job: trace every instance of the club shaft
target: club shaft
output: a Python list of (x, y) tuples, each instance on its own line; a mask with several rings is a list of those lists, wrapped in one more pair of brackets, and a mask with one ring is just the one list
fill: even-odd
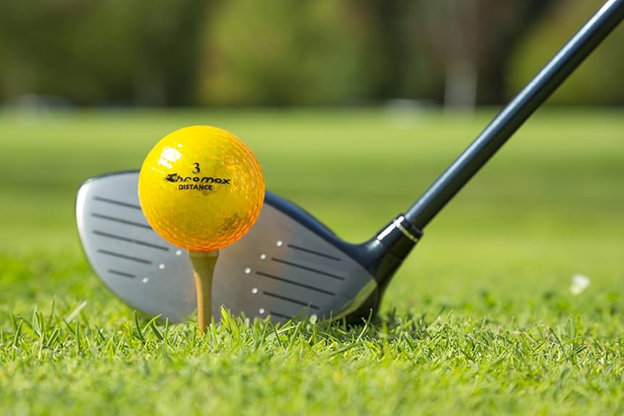
[(624, 0), (609, 0), (586, 24), (551, 60), (513, 100), (507, 105), (471, 144), (425, 192), (405, 214), (405, 218), (418, 229), (422, 230), (437, 214), (502, 146), (531, 115), (611, 32), (624, 19)]

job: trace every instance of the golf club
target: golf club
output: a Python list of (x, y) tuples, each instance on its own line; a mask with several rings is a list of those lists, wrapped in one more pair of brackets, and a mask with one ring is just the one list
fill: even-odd
[[(250, 232), (238, 242), (222, 250), (214, 273), (213, 294), (213, 316), (219, 320), (221, 304), (235, 314), (243, 313), (249, 317), (271, 317), (275, 322), (313, 315), (323, 318), (345, 318), (350, 321), (362, 320), (377, 310), (381, 297), (391, 278), (422, 235), (422, 230), (533, 113), (624, 18), (624, 0), (609, 0), (496, 117), (474, 141), (404, 214), (399, 215), (362, 245), (345, 242), (305, 211), (287, 200), (268, 192), (260, 218)], [(139, 205), (137, 191), (138, 171), (128, 171), (93, 178), (84, 183), (78, 191), (76, 211), (79, 232), (85, 253), (97, 274), (112, 291), (134, 308), (151, 316), (159, 315), (173, 322), (183, 321), (196, 310), (196, 296), (192, 269), (186, 253), (162, 240), (148, 225)]]

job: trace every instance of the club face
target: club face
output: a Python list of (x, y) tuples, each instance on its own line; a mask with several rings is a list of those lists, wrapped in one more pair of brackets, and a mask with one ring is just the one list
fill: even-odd
[[(257, 222), (247, 235), (234, 244), (220, 251), (213, 279), (213, 316), (219, 321), (221, 304), (236, 315), (243, 313), (247, 316), (263, 318), (269, 316), (274, 322), (313, 315), (324, 318), (345, 316), (354, 311), (377, 290), (377, 284), (370, 272), (359, 262), (354, 260), (352, 246), (340, 240), (321, 224), (295, 205), (268, 192), (263, 210)], [(149, 226), (140, 208), (137, 193), (138, 172), (134, 171), (103, 176), (86, 181), (78, 192), (76, 212), (79, 232), (85, 253), (97, 274), (109, 289), (132, 307), (150, 316), (160, 315), (172, 322), (185, 321), (196, 309), (195, 285), (190, 261), (186, 252), (164, 241)]]

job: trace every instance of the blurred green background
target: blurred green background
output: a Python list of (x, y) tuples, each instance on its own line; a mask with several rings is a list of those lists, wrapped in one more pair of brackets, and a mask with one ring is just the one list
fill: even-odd
[[(0, 0), (0, 101), (10, 107), (46, 105), (59, 106), (209, 106), (376, 105), (395, 99), (417, 100), (425, 104), (465, 108), (503, 103), (517, 91), (601, 4), (601, 0), (377, 0), (275, 0), (267, 3), (250, 0), (133, 0), (32, 0), (26, 1)], [(624, 71), (624, 30), (616, 32), (570, 81), (564, 90), (553, 98), (552, 103), (584, 105), (624, 105), (624, 83), (617, 82)]]

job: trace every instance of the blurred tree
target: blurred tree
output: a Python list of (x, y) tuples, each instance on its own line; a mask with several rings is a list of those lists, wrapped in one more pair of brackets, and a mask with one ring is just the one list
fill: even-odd
[(139, 51), (140, 57), (135, 74), (136, 96), (138, 103), (155, 105), (187, 105), (196, 103), (196, 91), (198, 71), (200, 60), (200, 37), (206, 14), (213, 2), (206, 0), (143, 0), (142, 12), (139, 18)]
[(484, 16), (480, 23), (480, 31), (482, 38), (488, 40), (481, 43), (480, 54), (479, 82), (486, 87), (478, 90), (479, 103), (488, 105), (504, 103), (510, 95), (507, 89), (513, 54), (527, 31), (534, 26), (539, 19), (548, 11), (557, 0), (528, 0), (509, 2), (502, 2), (494, 0), (484, 0), (479, 9), (479, 15)]
[(208, 22), (201, 62), (201, 77), (199, 85), (199, 101), (204, 104), (237, 105), (295, 105), (348, 103), (369, 95), (370, 83), (368, 66), (376, 66), (375, 56), (367, 54), (368, 37), (346, 2), (337, 2), (333, 0), (276, 0), (269, 2), (260, 2), (256, 0), (232, 0), (221, 4)]
[[(96, 105), (305, 105), (378, 103), (395, 97), (432, 100), (454, 107), (501, 103), (526, 81), (603, 1), (597, 0), (417, 0), (277, 0), (262, 2), (254, 0), (133, 0), (0, 0), (0, 101), (27, 94), (59, 95), (79, 104)], [(622, 104), (624, 85), (617, 79), (624, 70), (624, 57), (618, 48), (624, 36), (620, 29), (553, 100), (558, 102)]]
[(126, 75), (132, 68), (137, 48), (133, 41), (133, 24), (128, 20), (127, 9), (123, 0), (111, 0), (103, 2), (93, 2), (34, 0), (23, 2), (2, 0), (2, 13), (0, 17), (0, 34), (7, 51), (2, 60), (7, 63), (0, 70), (4, 97), (10, 97), (28, 93), (41, 94), (60, 94), (79, 103), (90, 103), (127, 98), (123, 95), (131, 86)]
[(197, 31), (203, 20), (203, 10), (207, 0), (179, 0), (175, 2), (160, 0), (137, 0), (130, 2), (123, 0), (81, 1), (77, 0), (54, 1), (50, 0), (32, 0), (26, 1), (0, 0), (0, 56), (4, 64), (0, 68), (0, 98), (8, 98), (30, 93), (61, 95), (79, 104), (139, 103), (144, 105), (187, 104), (194, 95), (195, 80), (194, 76), (197, 65)]
[(368, 30), (372, 32), (378, 44), (374, 56), (378, 73), (373, 79), (372, 94), (375, 99), (380, 100), (404, 97), (411, 94), (406, 92), (405, 87), (406, 79), (420, 75), (412, 73), (409, 63), (414, 55), (419, 55), (420, 48), (415, 45), (413, 34), (410, 29), (414, 25), (410, 22), (417, 2), (410, 0), (365, 0), (359, 4), (367, 14), (369, 19)]
[(378, 55), (381, 77), (374, 77), (373, 100), (381, 100), (398, 97), (435, 100), (449, 107), (471, 108), (478, 103), (492, 104), (502, 102), (506, 96), (505, 89), (510, 57), (522, 35), (533, 23), (535, 18), (543, 13), (554, 0), (512, 0), (501, 2), (494, 0), (366, 0), (360, 2), (374, 17), (373, 24), (368, 27), (380, 44)]
[[(510, 89), (517, 90), (542, 67), (545, 62), (568, 40), (575, 34), (579, 27), (587, 21), (589, 17), (603, 5), (603, 0), (569, 0), (559, 4), (530, 31), (514, 54), (511, 75), (509, 81)], [(553, 95), (549, 102), (557, 104), (604, 105), (624, 104), (624, 84), (622, 80), (624, 69), (624, 28), (620, 27), (613, 32), (587, 61), (574, 73), (560, 90)]]
[(434, 56), (443, 73), (442, 77), (444, 86), (443, 101), (445, 107), (475, 108), (477, 97), (477, 82), (480, 39), (480, 32), (478, 22), (478, 0), (466, 0), (462, 2), (447, 0), (438, 1), (424, 0), (421, 4), (420, 23), (424, 29), (424, 33)]
[(420, 8), (417, 17), (418, 26), (423, 28), (420, 35), (425, 38), (429, 51), (428, 55), (443, 75), (438, 77), (435, 81), (444, 83), (444, 104), (450, 107), (472, 107), (476, 104), (496, 104), (504, 102), (506, 95), (506, 82), (511, 56), (526, 30), (546, 11), (553, 0), (521, 0), (500, 2), (496, 0), (424, 0), (419, 3)]
[(397, 98), (424, 99), (440, 100), (443, 89), (439, 80), (439, 68), (431, 62), (429, 46), (427, 40), (428, 32), (422, 28), (423, 0), (352, 0), (352, 8), (357, 9), (360, 17), (365, 16), (364, 25), (373, 40), (369, 45), (370, 64), (362, 70), (370, 71), (369, 79), (371, 83), (369, 99), (376, 102)]

